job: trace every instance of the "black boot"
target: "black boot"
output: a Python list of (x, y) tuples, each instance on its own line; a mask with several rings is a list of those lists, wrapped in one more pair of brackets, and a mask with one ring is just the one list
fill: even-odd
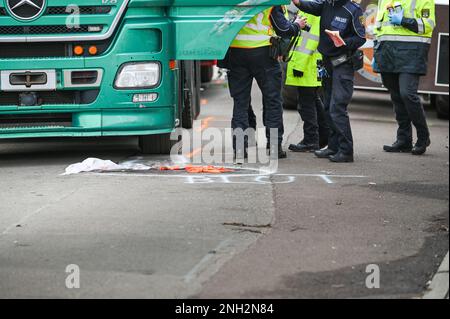
[(354, 156), (352, 155), (347, 155), (341, 152), (338, 152), (336, 155), (330, 156), (330, 161), (336, 163), (353, 163), (354, 161)]
[(385, 152), (392, 153), (409, 153), (412, 151), (412, 147), (413, 148), (411, 143), (396, 141), (393, 145), (389, 146), (390, 145), (385, 145), (383, 148)]
[(425, 142), (418, 141), (417, 143), (412, 150), (412, 154), (414, 155), (418, 155), (418, 156), (422, 155), (426, 153), (427, 149), (431, 144), (431, 140), (429, 139)]
[(307, 153), (316, 151), (320, 149), (318, 144), (312, 144), (304, 143), (303, 141), (298, 144), (292, 144), (289, 146), (289, 150), (293, 152), (300, 152)]
[(278, 150), (276, 151), (273, 149), (276, 147), (270, 147), (270, 144), (267, 145), (269, 155), (272, 156), (272, 154), (277, 152), (278, 154), (278, 159), (283, 159), (287, 158), (287, 154), (286, 151), (283, 150), (282, 145), (278, 145)]
[(315, 153), (316, 157), (321, 158), (327, 158), (327, 159), (336, 154), (336, 152), (327, 148), (326, 149), (315, 151)]

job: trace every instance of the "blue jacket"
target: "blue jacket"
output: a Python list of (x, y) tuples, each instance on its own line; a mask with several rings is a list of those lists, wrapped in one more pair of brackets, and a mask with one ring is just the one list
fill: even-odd
[(293, 23), (287, 19), (284, 13), (282, 6), (274, 6), (270, 18), (273, 26), (277, 35), (284, 38), (291, 38), (295, 36), (300, 32), (300, 28), (298, 24)]
[[(348, 0), (302, 0), (299, 5), (299, 9), (307, 13), (321, 17), (321, 35), (318, 49), (320, 53), (327, 57), (334, 57), (353, 52), (365, 44), (366, 40), (365, 35), (365, 28), (363, 24), (363, 12), (360, 6), (352, 1)], [(348, 45), (338, 48), (336, 47), (333, 42), (325, 32), (326, 29), (333, 31), (339, 31), (341, 36)]]

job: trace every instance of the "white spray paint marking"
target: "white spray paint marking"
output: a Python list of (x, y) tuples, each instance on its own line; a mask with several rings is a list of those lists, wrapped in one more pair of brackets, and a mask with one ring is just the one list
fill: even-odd
[(210, 253), (204, 256), (200, 262), (191, 269), (184, 277), (184, 279), (185, 283), (189, 283), (191, 282), (198, 277), (198, 276), (202, 271), (203, 270), (207, 268), (211, 261), (212, 260), (217, 257), (217, 253), (220, 253), (222, 249), (223, 249), (231, 243), (232, 239), (231, 237), (223, 241), (213, 250), (215, 254)]
[(225, 174), (219, 175), (203, 174), (196, 175), (183, 173), (174, 175), (150, 174), (137, 174), (115, 173), (90, 173), (84, 175), (87, 175), (121, 177), (136, 177), (159, 178), (167, 178), (184, 179), (184, 184), (252, 184), (257, 185), (280, 184), (288, 184), (296, 182), (300, 178), (315, 178), (324, 182), (328, 185), (336, 184), (335, 179), (364, 179), (368, 178), (367, 176), (353, 175), (336, 175), (314, 174), (270, 174), (265, 175), (255, 174)]
[(69, 197), (79, 190), (75, 190), (63, 196), (52, 202), (47, 204), (36, 210), (26, 215), (17, 222), (7, 227), (1, 234), (2, 235), (7, 235), (12, 229), (16, 228), (20, 225), (21, 226), (27, 222), (30, 218), (36, 215), (55, 204)]

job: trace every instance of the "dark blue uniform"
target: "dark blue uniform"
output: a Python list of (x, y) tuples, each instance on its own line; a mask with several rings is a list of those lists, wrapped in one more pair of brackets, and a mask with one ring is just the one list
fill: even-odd
[[(353, 155), (354, 151), (352, 131), (347, 109), (353, 95), (354, 85), (354, 69), (351, 59), (344, 59), (351, 55), (366, 42), (365, 33), (365, 28), (363, 24), (363, 12), (359, 5), (349, 0), (320, 0), (310, 1), (302, 0), (298, 6), (300, 10), (317, 16), (321, 16), (321, 35), (318, 50), (324, 57), (324, 62), (329, 75), (323, 80), (324, 94), (324, 103), (331, 130), (327, 155), (337, 154), (334, 157), (335, 161), (353, 161)], [(341, 37), (345, 41), (346, 45), (341, 47), (336, 47), (324, 30), (339, 31)], [(340, 57), (347, 61), (339, 65), (333, 65), (334, 61), (339, 60)]]
[[(269, 52), (271, 47), (268, 46), (264, 47), (252, 49), (231, 48), (228, 53), (225, 61), (221, 66), (229, 69), (229, 80), (230, 92), (235, 102), (232, 124), (233, 129), (242, 128), (244, 131), (250, 127), (256, 127), (256, 118), (251, 107), (251, 90), (254, 78), (257, 82), (263, 94), (264, 120), (264, 124), (267, 130), (267, 138), (270, 139), (270, 129), (274, 128), (278, 129), (278, 142), (281, 147), (284, 131), (282, 101), (281, 91), (282, 85), (282, 72), (281, 67), (278, 61), (271, 58)], [(280, 37), (290, 38), (296, 35), (300, 32), (300, 27), (286, 19), (284, 12), (281, 6), (274, 6), (270, 18), (275, 31)]]

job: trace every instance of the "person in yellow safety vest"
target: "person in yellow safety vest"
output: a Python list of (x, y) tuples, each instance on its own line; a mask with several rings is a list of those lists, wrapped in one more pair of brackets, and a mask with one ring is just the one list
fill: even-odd
[[(264, 122), (266, 129), (266, 134), (271, 152), (278, 153), (279, 159), (287, 156), (282, 147), (283, 136), (284, 132), (281, 90), (282, 84), (282, 73), (279, 61), (271, 57), (272, 36), (278, 35), (285, 38), (290, 38), (297, 35), (305, 24), (302, 20), (298, 19), (293, 23), (286, 18), (286, 8), (282, 6), (276, 6), (265, 10), (251, 19), (241, 30), (232, 43), (227, 55), (225, 64), (229, 70), (228, 75), (229, 87), (234, 103), (232, 126), (234, 133), (234, 150), (236, 159), (244, 159), (247, 155), (247, 140), (241, 145), (242, 138), (238, 137), (236, 132), (246, 132), (249, 128), (249, 115), (253, 80), (256, 79), (263, 96)], [(278, 131), (277, 141), (273, 141), (274, 137), (269, 136), (272, 128)]]
[(320, 34), (320, 17), (315, 16), (298, 11), (298, 17), (307, 19), (308, 27), (304, 29), (298, 39), (294, 40), (297, 45), (292, 50), (286, 73), (286, 85), (297, 87), (298, 93), (298, 110), (304, 123), (303, 130), (304, 134), (303, 139), (300, 143), (290, 145), (289, 150), (296, 152), (312, 152), (328, 146), (329, 127), (327, 122), (323, 103), (319, 93), (322, 84), (318, 74), (318, 65), (322, 60), (322, 56), (317, 49), (319, 44)]
[[(423, 106), (418, 94), (419, 78), (427, 73), (428, 56), (434, 29), (436, 24), (434, 0), (402, 0), (398, 1), (386, 0), (380, 0), (378, 4), (378, 12), (376, 26), (376, 36), (374, 60), (374, 70), (381, 73), (384, 86), (389, 90), (394, 107), (398, 124), (397, 139), (393, 145), (385, 145), (383, 149), (387, 152), (410, 152), (414, 155), (423, 155), (431, 143), (429, 130)], [(412, 124), (417, 130), (418, 141), (413, 148), (413, 139)]]

